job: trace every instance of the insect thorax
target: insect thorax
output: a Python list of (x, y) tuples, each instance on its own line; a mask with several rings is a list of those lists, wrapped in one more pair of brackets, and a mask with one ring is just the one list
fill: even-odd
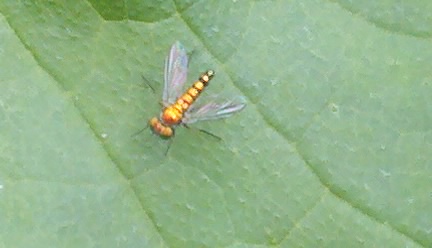
[(182, 118), (183, 118), (183, 111), (179, 105), (178, 104), (174, 104), (174, 105), (168, 107), (164, 109), (161, 115), (161, 119), (164, 124), (168, 126), (171, 126), (176, 125), (180, 123)]

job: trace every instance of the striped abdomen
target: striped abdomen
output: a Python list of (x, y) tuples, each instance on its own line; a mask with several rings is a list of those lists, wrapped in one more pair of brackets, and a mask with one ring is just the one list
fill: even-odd
[(207, 85), (214, 75), (214, 71), (210, 70), (200, 76), (199, 80), (194, 83), (183, 95), (179, 97), (175, 103), (169, 106), (164, 109), (161, 115), (161, 120), (164, 125), (169, 126), (180, 124), (184, 114), (194, 102)]

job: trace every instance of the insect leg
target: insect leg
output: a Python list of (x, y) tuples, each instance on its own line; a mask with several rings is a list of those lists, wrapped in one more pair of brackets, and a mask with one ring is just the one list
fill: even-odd
[(146, 129), (149, 128), (149, 123), (147, 123), (145, 127), (137, 132), (131, 135), (131, 137), (134, 137), (141, 133)]
[(146, 82), (147, 86), (151, 89), (154, 94), (155, 92), (155, 91), (154, 87), (150, 84), (149, 80), (146, 79), (144, 75), (141, 75), (142, 79)]
[(173, 140), (175, 136), (175, 131), (173, 128), (173, 134), (170, 138), (169, 136), (168, 144), (167, 148), (165, 152), (165, 156), (167, 156), (169, 150), (172, 144)]
[(210, 132), (203, 129), (196, 128), (199, 130), (199, 131), (213, 137), (220, 141), (222, 140), (222, 138)]
[(210, 136), (218, 140), (219, 141), (223, 140), (222, 139), (222, 138), (210, 132), (203, 129), (192, 127), (194, 128), (192, 128), (189, 126), (183, 123), (183, 126), (189, 129), (196, 129), (197, 130)]
[(192, 56), (193, 54), (194, 56), (195, 50), (192, 50), (191, 52), (187, 54), (188, 56), (188, 62), (187, 66), (189, 66)]

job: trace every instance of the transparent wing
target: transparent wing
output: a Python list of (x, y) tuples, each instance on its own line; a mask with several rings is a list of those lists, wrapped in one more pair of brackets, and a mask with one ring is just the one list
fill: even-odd
[(164, 107), (165, 106), (173, 104), (176, 100), (181, 94), (183, 89), (184, 84), (187, 78), (188, 57), (185, 49), (180, 42), (176, 41), (172, 46), (169, 54), (166, 59), (165, 63), (164, 84), (164, 89), (162, 99)]
[(235, 97), (230, 99), (226, 99), (217, 96), (204, 103), (200, 104), (193, 104), (190, 109), (186, 112), (182, 121), (183, 123), (188, 124), (193, 123), (198, 121), (219, 119), (220, 118), (226, 118), (232, 115), (237, 112), (241, 111), (246, 105), (246, 100), (242, 97)]

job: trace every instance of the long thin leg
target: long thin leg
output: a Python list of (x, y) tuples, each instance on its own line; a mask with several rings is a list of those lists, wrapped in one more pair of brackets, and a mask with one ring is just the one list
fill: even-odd
[(196, 128), (199, 130), (199, 131), (213, 137), (219, 141), (223, 140), (222, 139), (222, 138), (210, 132), (203, 129)]
[(192, 128), (189, 126), (183, 123), (183, 127), (184, 126), (189, 129), (195, 129), (212, 137), (220, 141), (222, 140), (222, 138), (210, 132), (203, 129), (198, 128), (194, 127)]
[(172, 137), (168, 140), (168, 144), (167, 148), (165, 152), (165, 156), (167, 156), (169, 150), (173, 142), (173, 137)]
[(149, 80), (146, 79), (144, 75), (141, 75), (141, 76), (146, 83), (148, 87), (152, 90), (153, 93), (155, 93), (155, 91), (154, 87), (150, 84)]
[(147, 123), (145, 127), (137, 132), (131, 135), (131, 137), (134, 137), (141, 133), (148, 128), (149, 128), (149, 124)]
[(165, 152), (165, 156), (167, 156), (169, 150), (173, 142), (175, 135), (175, 129), (173, 129), (173, 133), (171, 137), (170, 137), (168, 141), (168, 145), (167, 148)]
[(188, 65), (187, 65), (188, 67), (191, 61), (192, 57), (192, 55), (196, 54), (195, 53), (195, 50), (192, 50), (191, 52), (187, 54), (188, 56)]

